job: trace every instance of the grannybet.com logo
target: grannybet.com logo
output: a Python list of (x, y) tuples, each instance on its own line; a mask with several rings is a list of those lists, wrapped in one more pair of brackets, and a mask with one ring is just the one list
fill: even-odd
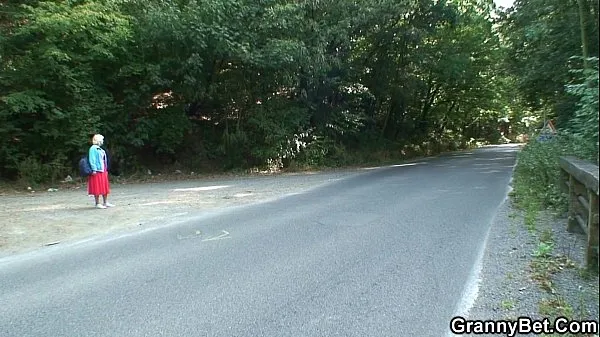
[(598, 334), (598, 330), (599, 324), (597, 320), (581, 320), (583, 321), (570, 320), (564, 317), (556, 318), (553, 322), (548, 318), (537, 320), (527, 317), (520, 317), (516, 320), (469, 320), (463, 317), (458, 316), (451, 319), (450, 324), (450, 328), (451, 332), (458, 335), (465, 334), (496, 334), (505, 335), (508, 337), (512, 337), (518, 334), (552, 334), (556, 333), (561, 334)]

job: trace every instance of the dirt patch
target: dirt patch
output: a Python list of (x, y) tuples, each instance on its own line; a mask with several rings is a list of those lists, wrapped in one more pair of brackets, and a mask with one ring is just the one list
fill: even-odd
[(0, 257), (24, 252), (49, 245), (79, 240), (87, 237), (121, 231), (130, 231), (151, 226), (164, 225), (198, 215), (205, 211), (271, 200), (292, 193), (296, 193), (355, 174), (357, 169), (342, 171), (304, 173), (257, 177), (230, 177), (194, 179), (129, 184), (113, 182), (109, 201), (117, 207), (106, 209), (95, 209), (93, 197), (87, 196), (86, 184), (74, 184), (58, 186), (56, 190), (44, 191), (24, 190), (18, 193), (6, 193), (0, 196)]

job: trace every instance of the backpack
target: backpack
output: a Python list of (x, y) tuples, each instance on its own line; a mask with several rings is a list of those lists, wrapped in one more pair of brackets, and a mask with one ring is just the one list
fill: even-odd
[(86, 177), (92, 174), (92, 169), (90, 164), (88, 155), (87, 154), (83, 156), (82, 156), (80, 160), (79, 161), (79, 172), (81, 177)]
[(109, 150), (103, 149), (105, 151), (106, 157), (106, 171), (109, 172), (110, 172), (111, 168), (111, 163), (112, 157), (108, 151)]

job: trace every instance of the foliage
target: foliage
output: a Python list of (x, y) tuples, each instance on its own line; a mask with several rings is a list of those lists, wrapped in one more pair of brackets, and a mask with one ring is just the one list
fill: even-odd
[(589, 69), (582, 69), (574, 70), (575, 73), (581, 75), (579, 83), (567, 85), (567, 92), (578, 97), (577, 108), (568, 128), (571, 134), (585, 144), (588, 144), (595, 147), (596, 156), (595, 160), (598, 161), (598, 144), (599, 134), (598, 130), (599, 124), (599, 104), (598, 97), (599, 93), (598, 80), (598, 58), (594, 57), (589, 60), (593, 67)]
[(76, 158), (87, 147), (90, 134), (98, 132), (105, 134), (108, 148), (124, 170), (138, 170), (144, 166), (186, 163), (202, 166), (211, 161), (230, 169), (272, 165), (342, 165), (358, 160), (398, 157), (414, 145), (426, 153), (464, 146), (474, 141), (497, 142), (504, 124), (518, 124), (521, 105), (515, 104), (513, 82), (523, 80), (517, 67), (511, 68), (501, 61), (514, 50), (520, 65), (528, 65), (527, 50), (515, 49), (528, 17), (507, 15), (517, 26), (505, 25), (509, 39), (494, 27), (493, 3), (473, 0), (445, 1), (420, 0), (401, 2), (390, 0), (327, 1), (251, 0), (91, 0), (10, 2), (1, 4), (0, 37), (0, 175), (17, 179), (27, 167), (61, 167), (56, 174), (75, 169)]
[(572, 155), (587, 160), (596, 159), (595, 148), (588, 143), (581, 143), (578, 138), (563, 132), (548, 142), (540, 142), (536, 139), (527, 144), (518, 156), (518, 163), (514, 175), (514, 189), (513, 194), (515, 202), (521, 207), (535, 215), (541, 208), (551, 208), (564, 210), (567, 205), (566, 196), (561, 187), (562, 181), (560, 175), (559, 157), (565, 155)]
[[(574, 78), (569, 70), (582, 64), (571, 57), (581, 54), (581, 44), (579, 18), (577, 2), (568, 2), (556, 0), (517, 0), (513, 8), (506, 13), (503, 22), (503, 31), (504, 39), (508, 47), (507, 69), (516, 76), (516, 83), (524, 99), (528, 106), (538, 110), (548, 107), (552, 109), (550, 117), (558, 117), (559, 124), (564, 124), (572, 117), (574, 110), (574, 101), (567, 96), (564, 86)], [(588, 41), (591, 55), (598, 56), (598, 30), (589, 19), (587, 30), (593, 34), (588, 34)]]
[[(517, 0), (513, 7), (502, 14), (501, 29), (503, 40), (507, 46), (506, 69), (513, 75), (524, 104), (528, 107), (541, 112), (546, 111), (548, 118), (557, 118), (557, 125), (565, 126), (574, 115), (576, 108), (576, 99), (567, 93), (565, 85), (570, 83), (579, 76), (572, 69), (581, 69), (584, 64), (582, 60), (582, 38), (588, 47), (589, 56), (598, 57), (598, 0), (587, 0), (566, 2), (557, 0)], [(581, 23), (578, 4), (583, 4), (583, 20)], [(582, 37), (582, 28), (586, 33)]]
[(119, 54), (125, 51), (124, 46), (131, 35), (130, 22), (127, 17), (119, 14), (114, 4), (95, 2), (41, 2), (34, 6), (23, 6), (22, 11), (16, 16), (14, 25), (4, 29), (7, 36), (2, 41), (2, 55), (0, 67), (0, 118), (0, 167), (9, 172), (16, 170), (24, 162), (32, 163), (39, 161), (44, 165), (65, 158), (86, 146), (89, 135), (102, 127), (101, 117), (105, 113), (118, 107), (102, 78), (118, 67), (116, 62)]
[[(520, 131), (529, 133), (531, 140), (519, 155), (514, 177), (514, 199), (526, 212), (526, 223), (533, 228), (539, 210), (547, 207), (565, 209), (567, 203), (560, 187), (558, 157), (562, 155), (570, 155), (594, 162), (598, 161), (598, 1), (583, 0), (575, 2), (567, 2), (555, 0), (516, 0), (514, 7), (501, 13), (500, 32), (506, 54), (504, 66), (509, 75), (505, 79), (515, 83), (517, 88), (511, 109), (522, 109), (512, 116), (524, 121)], [(547, 119), (553, 120), (560, 132), (552, 141), (540, 143), (535, 139)], [(584, 62), (583, 53), (587, 53), (588, 61)]]

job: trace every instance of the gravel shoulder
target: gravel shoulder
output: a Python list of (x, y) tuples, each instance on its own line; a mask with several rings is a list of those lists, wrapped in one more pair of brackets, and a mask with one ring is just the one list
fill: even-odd
[[(542, 212), (534, 230), (525, 227), (523, 214), (512, 206), (510, 201), (506, 201), (499, 209), (491, 229), (484, 257), (478, 297), (466, 318), (470, 320), (514, 320), (522, 316), (538, 319), (549, 317), (557, 317), (565, 313), (570, 314), (572, 319), (581, 320), (599, 320), (599, 282), (598, 275), (583, 274), (584, 250), (585, 238), (583, 234), (569, 233), (566, 229), (567, 218), (563, 217), (556, 217), (547, 212)], [(552, 266), (558, 270), (548, 274), (552, 285), (547, 289), (533, 278), (540, 270), (532, 266), (535, 260), (534, 255), (543, 236), (547, 237), (550, 232), (554, 246), (549, 260), (557, 262)], [(477, 336), (497, 336), (497, 335), (481, 335)], [(518, 336), (535, 336), (534, 334)]]
[(189, 219), (215, 209), (245, 205), (272, 200), (293, 193), (297, 193), (340, 179), (359, 173), (362, 169), (349, 169), (345, 170), (305, 173), (292, 173), (263, 176), (253, 176), (210, 178), (202, 178), (152, 183), (124, 184), (112, 183), (109, 199), (117, 207), (106, 209), (94, 209), (93, 197), (87, 196), (86, 184), (63, 184), (54, 191), (25, 191), (21, 193), (0, 196), (0, 258), (7, 256), (43, 248), (49, 245), (62, 244), (111, 233), (144, 229), (154, 226), (160, 226)]

